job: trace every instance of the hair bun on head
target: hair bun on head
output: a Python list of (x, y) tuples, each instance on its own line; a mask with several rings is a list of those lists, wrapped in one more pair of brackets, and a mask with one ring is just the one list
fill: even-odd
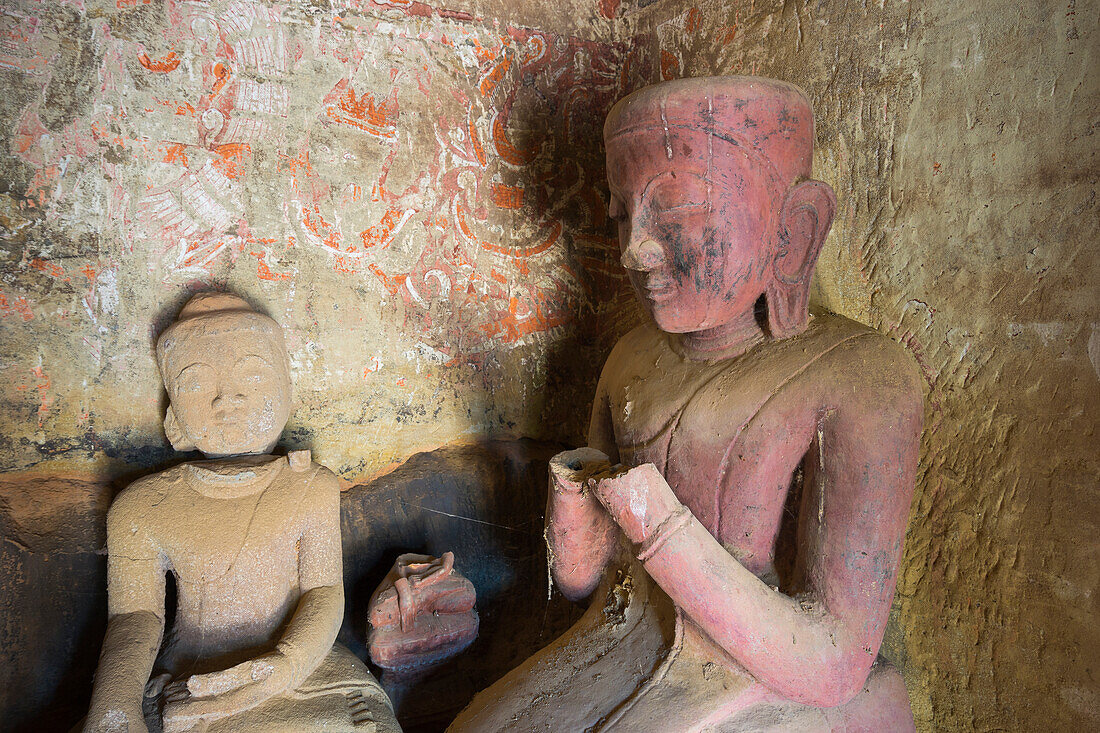
[(283, 364), (288, 364), (283, 330), (280, 325), (270, 317), (257, 311), (244, 299), (234, 294), (223, 292), (203, 292), (193, 296), (181, 310), (176, 321), (160, 334), (156, 345), (158, 364), (164, 377), (168, 376), (167, 366), (168, 354), (177, 344), (198, 336), (214, 336), (234, 334), (241, 331), (250, 331), (255, 337), (264, 339), (276, 350)]
[(195, 295), (189, 300), (180, 312), (177, 320), (182, 320), (192, 317), (214, 313), (238, 311), (255, 312), (253, 308), (242, 298), (234, 294), (223, 292), (204, 292)]

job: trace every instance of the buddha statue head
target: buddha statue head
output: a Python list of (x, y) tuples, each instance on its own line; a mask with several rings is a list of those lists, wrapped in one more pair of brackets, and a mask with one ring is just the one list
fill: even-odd
[(170, 402), (165, 420), (165, 431), (174, 448), (184, 451), (197, 449), (212, 457), (265, 453), (274, 447), (289, 417), (291, 402), (289, 367), (282, 329), (274, 320), (255, 311), (241, 298), (227, 293), (202, 293), (194, 297), (185, 305), (176, 322), (162, 333), (157, 343), (158, 363)]
[(828, 184), (810, 179), (814, 131), (812, 108), (806, 94), (791, 84), (755, 77), (684, 78), (644, 88), (619, 101), (610, 112), (604, 128), (611, 199), (610, 214), (618, 223), (622, 260), (644, 307), (661, 330), (694, 337), (701, 348), (722, 348), (723, 338), (754, 319), (755, 305), (764, 295), (768, 330), (774, 339), (796, 334), (807, 327), (809, 287), (816, 260), (833, 219), (836, 198)]

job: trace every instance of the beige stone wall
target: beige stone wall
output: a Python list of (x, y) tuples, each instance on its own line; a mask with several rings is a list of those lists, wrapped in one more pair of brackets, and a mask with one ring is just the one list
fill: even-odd
[(925, 372), (929, 390), (920, 476), (887, 653), (903, 666), (921, 730), (1087, 730), (1100, 726), (1100, 688), (1097, 683), (1100, 497), (1100, 271), (1097, 149), (1100, 145), (1100, 4), (1093, 1), (963, 3), (951, 1), (745, 2), (658, 3), (628, 17), (632, 33), (645, 34), (665, 77), (751, 72), (795, 82), (811, 93), (819, 123), (815, 174), (837, 189), (839, 214), (818, 270), (817, 299), (832, 309), (871, 324), (911, 347)]
[(629, 304), (607, 223), (600, 132), (605, 110), (627, 90), (633, 51), (612, 39), (612, 12), (595, 0), (549, 4), (464, 0), (439, 7), (409, 0), (336, 0), (329, 2), (82, 0), (56, 3), (16, 2), (3, 4), (0, 190), (0, 417), (0, 467), (116, 471), (153, 465), (169, 455), (161, 430), (164, 397), (150, 352), (154, 339), (193, 291), (215, 287), (243, 295), (286, 326), (298, 403), (286, 438), (350, 480), (366, 479), (418, 451), (474, 438), (531, 436), (581, 441), (600, 363)]
[[(614, 337), (638, 317), (620, 276), (605, 210), (600, 124), (609, 104), (643, 81), (684, 75), (755, 73), (793, 81), (809, 91), (819, 116), (817, 174), (836, 188), (841, 210), (819, 267), (817, 301), (888, 332), (914, 350), (930, 388), (922, 467), (887, 653), (904, 668), (921, 730), (1090, 729), (1100, 722), (1096, 676), (1100, 444), (1100, 258), (1097, 254), (1098, 4), (1093, 0), (1032, 3), (874, 0), (720, 2), (569, 0), (563, 2), (343, 0), (329, 2), (24, 0), (0, 8), (0, 468), (118, 480), (170, 457), (160, 429), (164, 401), (152, 357), (152, 340), (195, 290), (227, 287), (286, 324), (299, 403), (285, 442), (307, 448), (349, 481), (366, 479), (422, 449), (487, 437), (528, 436), (579, 443), (599, 366)], [(24, 490), (0, 497), (5, 510), (52, 521)], [(50, 497), (65, 506), (87, 505), (103, 493), (89, 488), (86, 496)]]

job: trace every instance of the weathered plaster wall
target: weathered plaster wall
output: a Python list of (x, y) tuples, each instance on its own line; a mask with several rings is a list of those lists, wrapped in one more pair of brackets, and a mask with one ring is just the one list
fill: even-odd
[[(102, 511), (113, 484), (170, 458), (159, 426), (164, 408), (151, 350), (153, 338), (194, 290), (229, 287), (286, 324), (299, 404), (287, 437), (351, 480), (362, 480), (423, 449), (484, 437), (526, 436), (580, 442), (599, 364), (614, 338), (638, 317), (621, 281), (605, 213), (600, 125), (610, 103), (643, 81), (682, 75), (756, 73), (794, 81), (810, 91), (819, 118), (817, 175), (836, 187), (841, 210), (818, 271), (817, 300), (893, 335), (912, 347), (928, 377), (929, 399), (922, 468), (888, 652), (904, 669), (922, 730), (1096, 728), (1100, 702), (1095, 670), (1098, 564), (1097, 425), (1100, 414), (1100, 264), (1097, 253), (1098, 8), (1095, 0), (1032, 3), (876, 2), (658, 2), (458, 0), (443, 7), (409, 0), (305, 2), (7, 1), (0, 10), (0, 470), (9, 472), (0, 513), (53, 548), (59, 516), (69, 530)], [(86, 483), (26, 482), (24, 468), (41, 477), (92, 475)], [(77, 674), (57, 690), (62, 699), (87, 689), (88, 678)], [(91, 561), (50, 549), (45, 565)]]
[[(576, 610), (560, 598), (547, 599), (539, 508), (546, 482), (501, 472), (479, 447), (453, 444), (502, 438), (543, 437), (576, 445), (583, 440), (596, 375), (615, 336), (637, 317), (617, 266), (617, 246), (609, 236), (600, 131), (607, 108), (644, 74), (646, 57), (613, 37), (617, 1), (454, 0), (444, 7), (412, 0), (18, 1), (0, 3), (0, 409), (0, 730), (66, 730), (84, 713), (105, 621), (104, 510), (128, 481), (176, 459), (163, 437), (164, 396), (153, 358), (153, 341), (195, 290), (232, 289), (285, 326), (298, 405), (282, 442), (306, 448), (349, 483), (362, 482), (423, 451), (446, 446), (344, 496), (361, 510), (350, 512), (346, 640), (362, 652), (363, 610), (373, 588), (399, 551), (456, 549), (469, 577), (478, 578), (483, 621), (479, 668), (436, 697), (434, 713), (444, 713), (566, 627)], [(514, 462), (545, 478), (545, 448), (520, 440)], [(510, 626), (515, 616), (544, 619), (525, 636)], [(503, 536), (467, 551), (478, 530)]]
[(628, 303), (608, 233), (600, 132), (604, 111), (625, 91), (639, 55), (612, 39), (613, 5), (587, 0), (547, 3), (462, 0), (441, 8), (410, 0), (265, 3), (258, 0), (33, 2), (4, 3), (0, 47), (0, 124), (5, 142), (0, 165), (0, 367), (0, 468), (151, 466), (168, 456), (160, 427), (163, 394), (151, 355), (152, 341), (196, 289), (227, 288), (243, 295), (286, 326), (299, 407), (292, 417), (288, 442), (313, 448), (315, 456), (349, 480), (369, 477), (420, 450), (474, 437), (542, 436), (580, 441), (598, 366)]
[(1100, 110), (1100, 4), (1091, 1), (958, 3), (950, 0), (798, 2), (771, 0), (686, 3), (663, 1), (626, 17), (631, 34), (645, 35), (665, 77), (749, 72), (793, 81), (811, 93), (819, 123), (815, 174), (835, 187), (841, 207), (819, 269), (816, 297), (828, 307), (880, 328), (911, 347), (926, 374), (929, 391), (921, 469), (888, 653), (903, 666), (920, 729), (929, 730), (1087, 730), (1100, 726), (1098, 593), (1100, 589), (1100, 450), (1100, 210), (1097, 199)]

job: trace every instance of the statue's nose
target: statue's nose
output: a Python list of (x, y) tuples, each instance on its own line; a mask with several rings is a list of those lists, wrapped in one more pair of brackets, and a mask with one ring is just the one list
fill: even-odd
[(664, 252), (662, 246), (651, 239), (638, 238), (632, 240), (623, 252), (621, 258), (621, 264), (629, 270), (642, 271), (650, 271), (656, 269), (664, 263)]
[(239, 403), (245, 398), (244, 394), (238, 390), (219, 390), (211, 401), (211, 407), (216, 410), (228, 404)]

